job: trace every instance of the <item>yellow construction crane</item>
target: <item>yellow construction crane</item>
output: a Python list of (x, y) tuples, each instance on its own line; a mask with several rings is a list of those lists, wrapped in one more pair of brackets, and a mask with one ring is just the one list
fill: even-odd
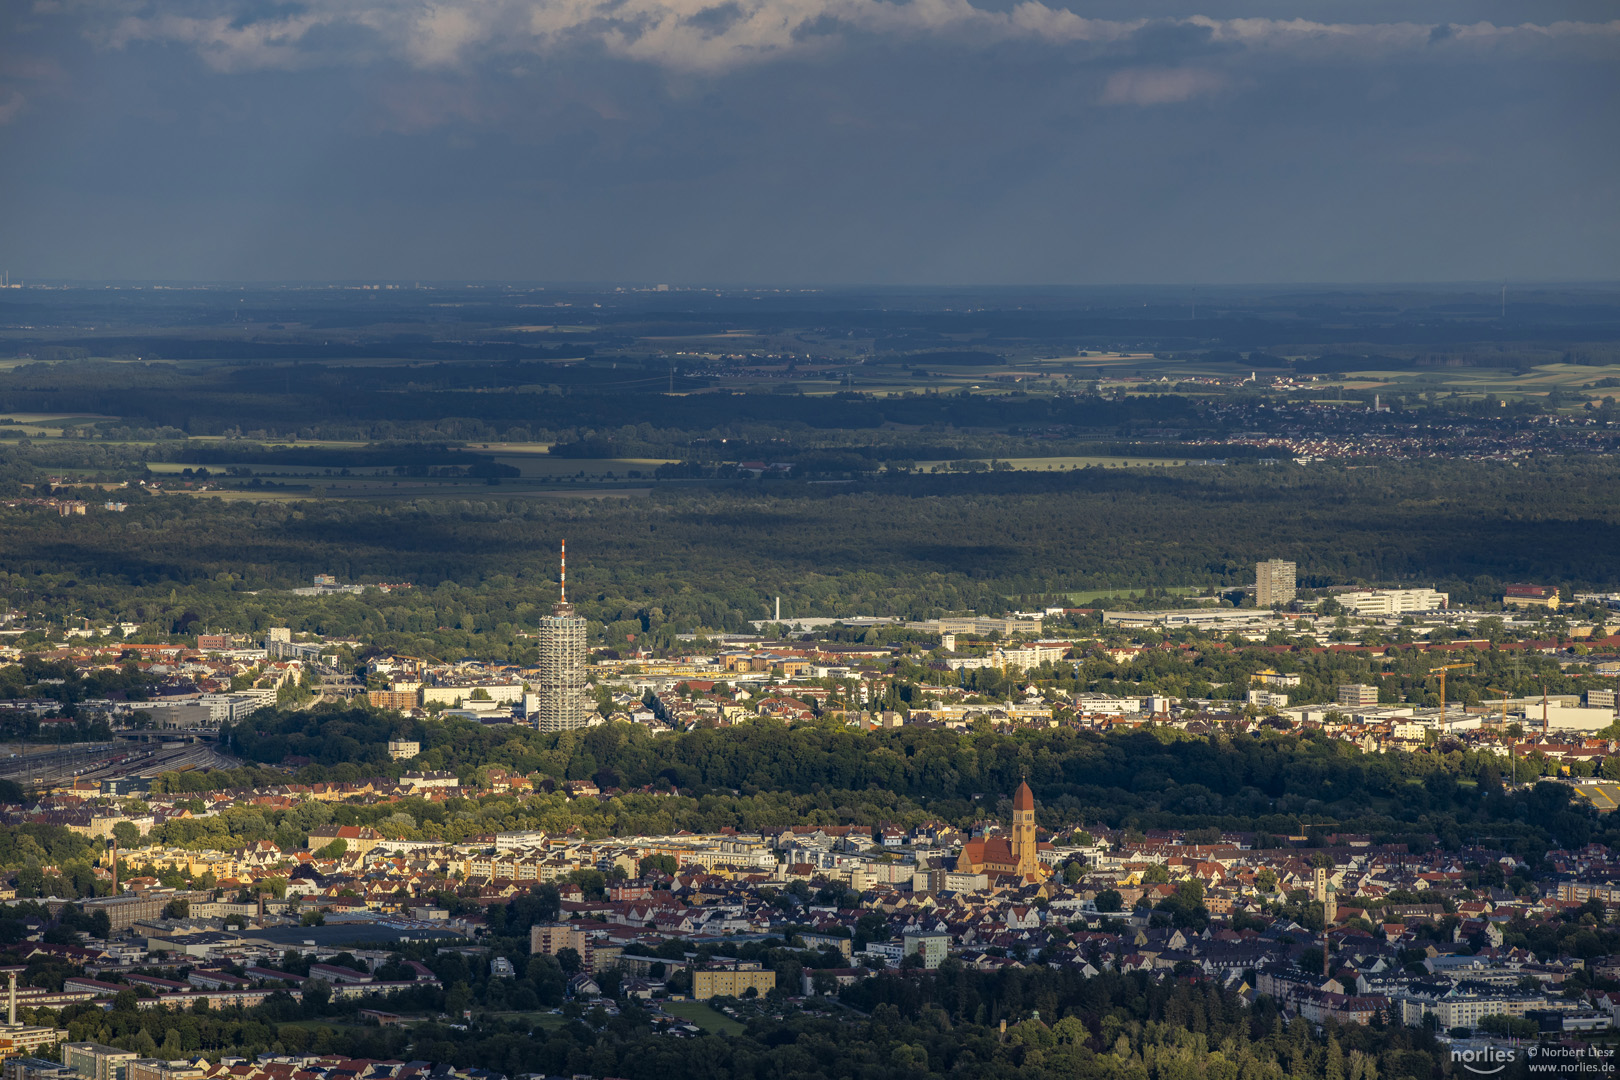
[[(1500, 724), (1501, 730), (1498, 734), (1505, 734), (1508, 723), (1507, 703), (1511, 695), (1506, 691), (1496, 688), (1488, 688), (1487, 692), (1501, 696), (1501, 717)], [(1516, 743), (1510, 739), (1509, 743), (1511, 776), (1510, 787), (1516, 787)]]
[(1501, 709), (1501, 726), (1505, 729), (1507, 725), (1507, 703), (1511, 695), (1506, 691), (1496, 688), (1488, 688), (1487, 692), (1493, 694), (1499, 695), (1502, 699), (1500, 703)]
[(1440, 697), (1441, 723), (1448, 723), (1446, 688), (1447, 673), (1449, 670), (1470, 669), (1474, 667), (1474, 663), (1462, 663), (1438, 666), (1429, 669), (1429, 675), (1438, 675), (1440, 679)]

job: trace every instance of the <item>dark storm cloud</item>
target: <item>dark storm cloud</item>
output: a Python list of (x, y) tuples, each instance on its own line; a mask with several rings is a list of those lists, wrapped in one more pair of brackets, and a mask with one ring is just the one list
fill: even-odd
[(0, 12), (0, 249), (13, 272), (86, 277), (330, 277), (886, 281), (1146, 281), (1615, 276), (1620, 269), (1616, 68), (1620, 29), (1580, 3), (1513, 19), (1511, 5), (1400, 5), (1298, 6), (1267, 0), (1244, 11), (1115, 3), (1086, 13), (1033, 2), (834, 0), (312, 0), (299, 4), (241, 4), (218, 0), (82, 0)]

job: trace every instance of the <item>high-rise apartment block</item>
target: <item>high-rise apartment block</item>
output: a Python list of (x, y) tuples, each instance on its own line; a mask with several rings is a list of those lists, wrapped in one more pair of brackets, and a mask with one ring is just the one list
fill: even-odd
[(1280, 560), (1268, 560), (1256, 564), (1256, 602), (1258, 607), (1267, 608), (1275, 605), (1292, 603), (1296, 593), (1296, 563)]
[(552, 614), (541, 618), (538, 629), (538, 677), (534, 688), (537, 696), (536, 722), (539, 730), (547, 732), (574, 730), (586, 726), (590, 712), (585, 687), (586, 639), (586, 619), (577, 615), (566, 599), (566, 545), (564, 541), (562, 552), (561, 596)]
[(586, 932), (578, 927), (564, 923), (534, 924), (530, 931), (531, 955), (547, 955), (555, 957), (564, 949), (573, 949), (579, 957), (583, 970), (590, 971), (594, 968), (592, 942)]

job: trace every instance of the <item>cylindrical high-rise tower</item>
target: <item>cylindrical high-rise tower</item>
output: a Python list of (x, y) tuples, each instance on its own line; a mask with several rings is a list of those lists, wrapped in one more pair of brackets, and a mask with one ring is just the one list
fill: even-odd
[(577, 615), (566, 599), (566, 541), (562, 541), (561, 594), (552, 614), (540, 619), (538, 631), (537, 725), (539, 730), (548, 732), (572, 730), (585, 727), (590, 715), (589, 702), (585, 690), (586, 620)]

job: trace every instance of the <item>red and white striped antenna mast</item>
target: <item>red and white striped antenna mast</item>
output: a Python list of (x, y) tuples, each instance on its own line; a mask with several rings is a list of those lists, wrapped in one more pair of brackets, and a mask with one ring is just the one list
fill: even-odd
[(560, 603), (566, 604), (566, 538), (561, 540), (560, 581)]

